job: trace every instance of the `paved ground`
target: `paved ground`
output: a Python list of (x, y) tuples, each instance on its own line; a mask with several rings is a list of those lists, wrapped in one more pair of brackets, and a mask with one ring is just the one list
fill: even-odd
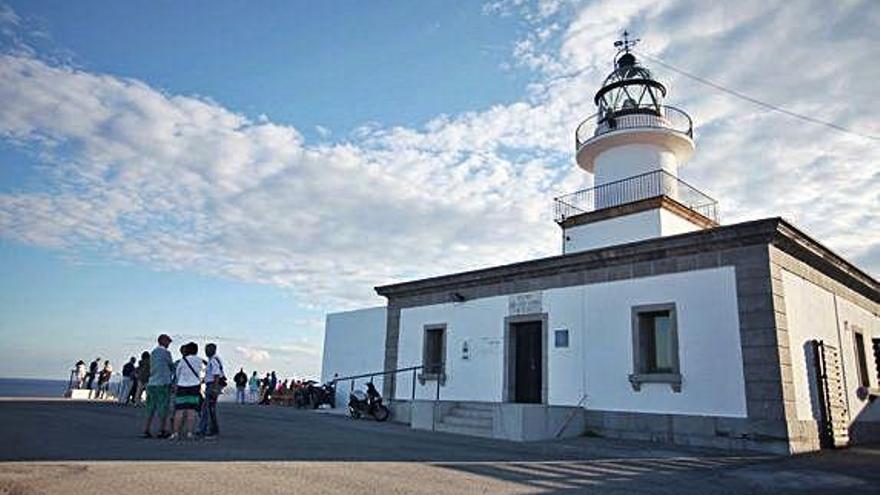
[(662, 445), (584, 437), (558, 442), (517, 443), (411, 430), (407, 427), (284, 408), (221, 404), (222, 437), (215, 441), (175, 442), (137, 438), (138, 410), (109, 404), (19, 400), (0, 402), (0, 495), (42, 493), (145, 493), (167, 492), (207, 493), (206, 482), (217, 484), (209, 493), (349, 493), (380, 490), (384, 493), (672, 493), (880, 493), (880, 449), (851, 449), (797, 457), (734, 455), (718, 451), (671, 448)]

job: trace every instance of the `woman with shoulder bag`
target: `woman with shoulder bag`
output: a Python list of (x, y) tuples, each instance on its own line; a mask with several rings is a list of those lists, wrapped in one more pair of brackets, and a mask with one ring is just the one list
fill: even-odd
[(177, 378), (176, 393), (174, 404), (175, 409), (173, 427), (173, 433), (169, 438), (173, 440), (180, 438), (181, 429), (186, 415), (186, 439), (193, 439), (196, 413), (199, 409), (201, 401), (201, 390), (203, 363), (197, 355), (198, 351), (198, 345), (192, 341), (181, 348), (183, 356), (178, 363), (176, 373)]

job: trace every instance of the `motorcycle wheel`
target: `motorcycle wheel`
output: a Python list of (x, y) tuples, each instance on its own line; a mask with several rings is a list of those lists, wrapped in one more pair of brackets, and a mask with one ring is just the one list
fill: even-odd
[(390, 412), (388, 408), (381, 404), (377, 404), (373, 412), (373, 415), (377, 421), (382, 422), (387, 420), (390, 416)]
[(361, 416), (361, 412), (353, 407), (349, 407), (350, 414), (353, 419), (359, 419)]

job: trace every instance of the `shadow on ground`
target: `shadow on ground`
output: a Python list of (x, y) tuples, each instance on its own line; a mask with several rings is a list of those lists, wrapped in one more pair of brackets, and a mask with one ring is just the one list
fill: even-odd
[(797, 457), (733, 454), (714, 450), (671, 447), (657, 444), (582, 437), (563, 441), (519, 443), (413, 430), (403, 425), (361, 420), (288, 408), (221, 404), (221, 437), (211, 441), (178, 442), (138, 438), (142, 410), (112, 404), (53, 401), (0, 401), (0, 461), (175, 461), (226, 464), (259, 461), (260, 465), (309, 461), (310, 467), (357, 463), (373, 477), (384, 470), (429, 469), (432, 477), (441, 472), (450, 479), (493, 480), (529, 493), (617, 492), (683, 493), (683, 487), (695, 493), (777, 493), (788, 491), (869, 492), (880, 483), (880, 449), (855, 449)]

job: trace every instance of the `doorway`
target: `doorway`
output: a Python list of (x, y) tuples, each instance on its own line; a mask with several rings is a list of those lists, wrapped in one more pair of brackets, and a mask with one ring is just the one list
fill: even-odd
[(507, 327), (506, 377), (507, 381), (505, 401), (519, 403), (544, 403), (546, 398), (546, 374), (547, 366), (546, 331), (545, 315), (539, 315), (530, 318), (518, 317), (508, 318)]

